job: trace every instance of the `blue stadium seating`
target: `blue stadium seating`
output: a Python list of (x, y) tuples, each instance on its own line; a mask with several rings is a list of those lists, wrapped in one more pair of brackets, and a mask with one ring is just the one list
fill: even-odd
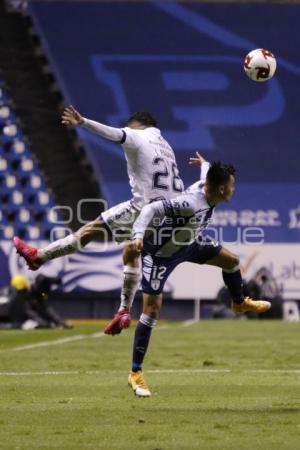
[(55, 204), (53, 199), (47, 188), (46, 184), (40, 171), (26, 143), (21, 129), (18, 124), (16, 116), (10, 104), (9, 99), (5, 92), (3, 85), (0, 80), (0, 203), (1, 207), (0, 214), (0, 240), (10, 240), (15, 234), (27, 240), (37, 240), (49, 238), (52, 229), (55, 225), (49, 220), (49, 211)]

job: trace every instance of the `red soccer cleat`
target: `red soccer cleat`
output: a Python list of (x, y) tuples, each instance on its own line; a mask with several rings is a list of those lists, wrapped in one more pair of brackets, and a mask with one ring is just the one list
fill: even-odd
[(129, 310), (125, 309), (124, 310), (117, 312), (111, 322), (105, 327), (104, 332), (106, 334), (111, 335), (115, 335), (120, 334), (123, 329), (129, 327), (131, 323), (131, 316)]
[(38, 256), (38, 249), (27, 244), (22, 240), (18, 237), (14, 237), (13, 242), (18, 254), (24, 258), (27, 264), (29, 269), (33, 271), (38, 270), (43, 263), (41, 259)]

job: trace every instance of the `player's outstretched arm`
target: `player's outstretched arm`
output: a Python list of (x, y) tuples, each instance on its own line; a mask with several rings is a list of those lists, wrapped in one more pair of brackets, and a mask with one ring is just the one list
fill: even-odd
[(62, 115), (62, 124), (68, 126), (74, 126), (78, 125), (83, 127), (97, 134), (106, 139), (117, 142), (122, 142), (124, 137), (125, 133), (122, 129), (108, 126), (95, 121), (90, 120), (85, 118), (71, 105), (66, 107)]

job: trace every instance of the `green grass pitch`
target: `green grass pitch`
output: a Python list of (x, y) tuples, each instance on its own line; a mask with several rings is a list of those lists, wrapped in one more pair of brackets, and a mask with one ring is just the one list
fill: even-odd
[(133, 449), (144, 450), (202, 449), (297, 450), (300, 446), (300, 324), (277, 321), (239, 321), (205, 321), (186, 326), (180, 323), (163, 323), (155, 329), (144, 368), (146, 378), (153, 395), (148, 399), (136, 398), (127, 384), (127, 376), (130, 366), (134, 326), (117, 337), (95, 336), (98, 327), (79, 326), (71, 330), (27, 331), (1, 331), (0, 408), (0, 449), (39, 450), (53, 449), (62, 450)]

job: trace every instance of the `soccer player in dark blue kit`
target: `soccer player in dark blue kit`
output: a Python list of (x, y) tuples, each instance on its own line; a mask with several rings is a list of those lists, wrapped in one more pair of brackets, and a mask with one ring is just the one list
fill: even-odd
[(201, 166), (206, 176), (201, 175), (201, 180), (195, 183), (182, 194), (173, 199), (157, 201), (144, 206), (133, 227), (134, 240), (131, 245), (133, 250), (141, 253), (142, 261), (142, 272), (143, 310), (136, 329), (134, 341), (132, 370), (129, 375), (129, 384), (133, 389), (136, 395), (143, 397), (149, 397), (151, 393), (144, 379), (142, 365), (149, 343), (152, 329), (156, 324), (162, 303), (162, 293), (164, 285), (168, 277), (178, 264), (186, 262), (216, 266), (221, 268), (224, 282), (231, 294), (232, 300), (232, 308), (235, 313), (240, 313), (251, 311), (262, 313), (268, 310), (271, 306), (270, 302), (250, 298), (243, 295), (243, 286), (239, 263), (239, 257), (218, 243), (203, 236), (203, 231), (210, 223), (215, 207), (220, 203), (230, 201), (235, 188), (235, 169), (230, 165), (225, 165), (219, 162), (214, 162), (210, 165), (206, 162)]

